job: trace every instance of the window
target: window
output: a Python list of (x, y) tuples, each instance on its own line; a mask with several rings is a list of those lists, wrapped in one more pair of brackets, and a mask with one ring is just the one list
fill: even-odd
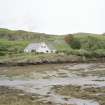
[(47, 50), (46, 52), (48, 53), (50, 51)]
[(31, 52), (35, 52), (37, 51), (33, 49), (32, 51), (31, 49)]
[(46, 48), (46, 46), (41, 46), (41, 48)]

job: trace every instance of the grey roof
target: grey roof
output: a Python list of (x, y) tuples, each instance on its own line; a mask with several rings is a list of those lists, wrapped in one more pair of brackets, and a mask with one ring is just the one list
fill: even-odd
[(40, 45), (40, 43), (32, 43), (30, 44), (25, 48), (28, 49), (26, 48), (31, 49), (38, 49)]
[[(36, 50), (40, 47), (41, 43), (32, 43), (28, 45), (25, 49), (35, 49)], [(54, 46), (50, 43), (45, 43), (48, 47), (50, 50), (55, 50)]]
[(52, 50), (56, 50), (56, 49), (54, 41), (48, 41), (47, 43), (46, 41), (47, 46)]

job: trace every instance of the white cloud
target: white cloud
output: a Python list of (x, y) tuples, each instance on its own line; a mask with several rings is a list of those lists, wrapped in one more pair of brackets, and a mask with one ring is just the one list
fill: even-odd
[(23, 29), (32, 31), (36, 31), (48, 33), (64, 33), (81, 32), (85, 32), (100, 33), (105, 32), (105, 9), (105, 0), (0, 0), (0, 27), (4, 27), (14, 29)]

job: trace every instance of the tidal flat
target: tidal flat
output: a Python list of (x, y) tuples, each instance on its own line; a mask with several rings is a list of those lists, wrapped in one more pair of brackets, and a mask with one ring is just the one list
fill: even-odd
[(0, 67), (0, 105), (105, 105), (105, 63), (67, 63), (63, 64), (53, 64), (25, 66), (16, 66)]

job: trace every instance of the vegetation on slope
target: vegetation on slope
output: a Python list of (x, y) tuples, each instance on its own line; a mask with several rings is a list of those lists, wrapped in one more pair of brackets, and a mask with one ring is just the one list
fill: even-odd
[[(66, 35), (65, 36), (63, 35), (59, 36), (55, 35), (50, 35), (42, 33), (38, 33), (23, 31), (22, 30), (14, 31), (6, 29), (4, 29), (0, 28), (0, 58), (4, 58), (2, 57), (9, 58), (15, 57), (16, 58), (18, 54), (21, 58), (21, 54), (22, 56), (24, 55), (25, 57), (26, 58), (28, 54), (24, 54), (24, 48), (30, 43), (39, 42), (45, 41), (44, 42), (52, 44), (57, 50), (56, 54), (61, 53), (63, 53), (65, 55), (75, 55), (85, 57), (105, 57), (105, 36), (103, 33), (102, 35), (86, 33), (78, 33)], [(33, 57), (33, 54), (30, 54), (30, 57), (32, 55)]]
[(53, 45), (57, 50), (61, 50), (60, 49), (64, 50), (70, 47), (65, 43), (64, 38), (64, 36), (50, 35), (42, 33), (38, 33), (23, 31), (22, 30), (14, 31), (6, 29), (2, 29), (1, 27), (0, 32), (0, 56), (10, 55), (14, 54), (18, 54), (23, 53), (24, 48), (30, 43), (41, 42), (45, 42), (49, 44), (49, 43)]
[(105, 36), (101, 35), (91, 35), (91, 37), (89, 33), (89, 35), (85, 34), (87, 35), (78, 35), (80, 36), (76, 35), (69, 35), (65, 36), (65, 42), (71, 47), (69, 48), (73, 48), (67, 53), (69, 54), (73, 54), (82, 56), (93, 57), (105, 57)]

